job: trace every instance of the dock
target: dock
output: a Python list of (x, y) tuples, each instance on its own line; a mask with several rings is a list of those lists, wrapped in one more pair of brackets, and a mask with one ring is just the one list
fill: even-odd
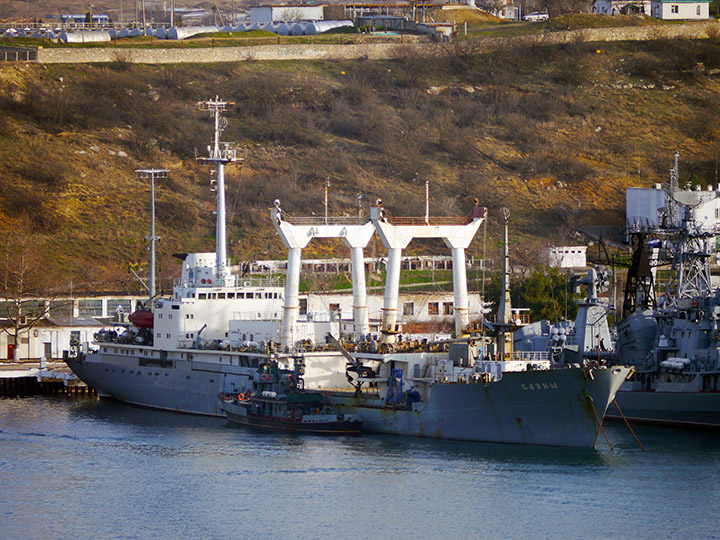
[(0, 397), (23, 397), (35, 395), (95, 395), (95, 390), (89, 387), (74, 374), (64, 362), (43, 362), (39, 361), (6, 362), (0, 363)]

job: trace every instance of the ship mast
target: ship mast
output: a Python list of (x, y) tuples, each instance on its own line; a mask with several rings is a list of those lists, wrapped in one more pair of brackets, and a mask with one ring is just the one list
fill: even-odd
[(243, 160), (236, 157), (236, 151), (230, 148), (230, 143), (220, 143), (220, 135), (229, 122), (220, 113), (234, 108), (234, 103), (222, 100), (217, 95), (214, 99), (198, 103), (198, 108), (205, 111), (209, 111), (214, 120), (214, 136), (213, 145), (208, 147), (208, 158), (198, 158), (198, 160), (216, 165), (216, 183), (214, 187), (217, 193), (216, 200), (217, 215), (216, 228), (216, 264), (215, 279), (217, 284), (221, 286), (226, 285), (229, 278), (227, 267), (225, 192), (224, 168), (226, 163), (231, 163)]
[(502, 290), (500, 302), (498, 309), (498, 314), (497, 321), (501, 324), (509, 324), (511, 321), (511, 304), (509, 283), (510, 279), (509, 251), (508, 232), (508, 225), (510, 214), (508, 208), (501, 208), (501, 215), (504, 221), (503, 265), (502, 284)]
[(509, 241), (508, 240), (508, 226), (510, 215), (509, 209), (503, 207), (500, 212), (504, 222), (503, 266), (502, 285), (501, 296), (498, 309), (497, 322), (502, 330), (499, 332), (497, 340), (498, 348), (498, 360), (504, 360), (509, 357), (512, 353), (513, 342), (512, 333), (509, 329), (509, 325), (513, 324), (511, 310), (510, 287)]
[(153, 301), (156, 294), (156, 243), (159, 238), (155, 233), (155, 179), (167, 178), (169, 171), (166, 169), (139, 169), (135, 171), (140, 179), (150, 178), (151, 182), (151, 226), (150, 235), (145, 239), (150, 241), (150, 266), (149, 285), (147, 286), (149, 297), (149, 302), (148, 306), (151, 311), (153, 310)]

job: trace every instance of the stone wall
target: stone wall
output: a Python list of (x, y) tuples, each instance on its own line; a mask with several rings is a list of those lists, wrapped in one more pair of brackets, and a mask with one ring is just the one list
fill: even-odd
[(255, 60), (259, 61), (280, 60), (349, 60), (362, 58), (377, 59), (396, 58), (409, 48), (436, 48), (433, 44), (417, 44), (381, 43), (379, 44), (350, 44), (344, 45), (334, 44), (324, 45), (320, 44), (268, 45), (241, 47), (225, 47), (190, 49), (158, 49), (92, 48), (82, 48), (66, 49), (62, 48), (42, 49), (38, 50), (38, 61), (44, 63), (96, 63), (111, 62), (120, 60), (135, 63), (160, 64), (232, 62)]
[[(240, 47), (224, 47), (193, 49), (168, 49), (154, 48), (150, 49), (102, 48), (39, 48), (37, 56), (40, 63), (101, 63), (121, 60), (133, 63), (162, 64), (232, 62), (254, 60), (260, 61), (277, 60), (351, 60), (363, 58), (374, 59), (386, 59), (397, 58), (411, 50), (428, 54), (441, 54), (444, 49), (439, 43), (369, 43), (365, 44), (286, 44)], [(580, 40), (588, 42), (647, 40), (667, 38), (703, 38), (720, 36), (720, 26), (716, 20), (708, 22), (634, 27), (582, 29), (574, 31), (550, 32), (515, 38), (484, 38), (480, 46), (497, 47), (498, 40), (509, 45), (515, 43), (555, 44)]]

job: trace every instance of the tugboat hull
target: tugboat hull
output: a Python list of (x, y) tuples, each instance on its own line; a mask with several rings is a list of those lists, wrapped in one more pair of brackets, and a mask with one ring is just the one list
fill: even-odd
[(359, 420), (345, 420), (342, 415), (328, 414), (320, 414), (306, 415), (301, 418), (294, 419), (260, 416), (249, 414), (247, 406), (233, 402), (220, 402), (220, 407), (231, 422), (247, 427), (265, 430), (330, 435), (360, 435), (360, 424)]

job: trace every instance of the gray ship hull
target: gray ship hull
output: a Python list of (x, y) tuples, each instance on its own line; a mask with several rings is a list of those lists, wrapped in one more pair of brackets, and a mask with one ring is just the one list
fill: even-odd
[(633, 423), (651, 424), (711, 430), (720, 430), (720, 392), (666, 392), (644, 391), (619, 391), (616, 397), (620, 410), (613, 403), (608, 409), (607, 418), (615, 421), (622, 420), (621, 411), (627, 420)]
[(111, 397), (130, 404), (176, 412), (218, 416), (224, 416), (224, 412), (219, 409), (217, 395), (227, 387), (229, 392), (251, 387), (251, 378), (241, 373), (224, 373), (220, 371), (196, 369), (191, 361), (178, 361), (170, 368), (138, 366), (138, 358), (128, 357), (126, 362), (100, 362), (81, 357), (68, 359), (67, 364), (78, 377), (90, 386), (96, 389), (101, 396)]
[(430, 399), (423, 403), (413, 403), (411, 410), (384, 406), (381, 399), (333, 395), (330, 400), (340, 406), (340, 412), (357, 414), (363, 423), (363, 431), (446, 439), (593, 448), (599, 428), (598, 417), (602, 418), (609, 404), (630, 370), (625, 367), (600, 370), (566, 369), (504, 373), (501, 380), (491, 383), (438, 383), (433, 385)]
[[(151, 349), (126, 345), (117, 349), (124, 353), (93, 352), (66, 359), (67, 364), (78, 377), (103, 396), (111, 397), (130, 404), (175, 412), (225, 417), (225, 413), (219, 408), (218, 393), (236, 394), (252, 388), (252, 380), (259, 366), (269, 360), (268, 355), (196, 350), (166, 351), (164, 361), (151, 357), (152, 353), (157, 355), (159, 351)], [(331, 375), (327, 368), (335, 363), (344, 367), (344, 358), (338, 354), (325, 352), (317, 355), (306, 354), (304, 358), (309, 373), (305, 382), (310, 387), (335, 387), (340, 377)], [(106, 349), (116, 349), (108, 345)]]

